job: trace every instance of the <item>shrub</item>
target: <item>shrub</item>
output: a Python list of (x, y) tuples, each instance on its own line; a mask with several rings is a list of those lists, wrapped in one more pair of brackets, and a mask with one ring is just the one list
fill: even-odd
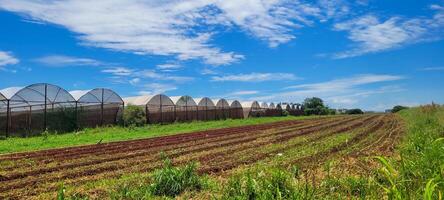
[(164, 166), (160, 169), (155, 171), (152, 178), (153, 182), (150, 186), (150, 190), (153, 195), (174, 197), (174, 196), (178, 195), (187, 190), (200, 190), (203, 186), (203, 182), (197, 173), (196, 168), (196, 163), (190, 163), (183, 167), (173, 167), (171, 160), (166, 158), (164, 161)]
[[(229, 178), (227, 185), (223, 188), (222, 199), (256, 199), (260, 200), (277, 199), (304, 199), (304, 192), (299, 191), (299, 187), (296, 183), (295, 175), (284, 170), (276, 168), (267, 168), (265, 169), (251, 169), (242, 173), (236, 174)], [(300, 173), (297, 167), (293, 171), (298, 171), (295, 173)]]
[(128, 105), (125, 109), (123, 116), (123, 119), (125, 123), (125, 125), (130, 126), (142, 126), (145, 124), (146, 120), (146, 115), (144, 109), (140, 107), (132, 105)]
[(282, 110), (282, 116), (287, 116), (291, 114), (286, 110)]
[(350, 109), (346, 111), (346, 114), (352, 115), (353, 114), (364, 114), (364, 112), (360, 109), (356, 108), (354, 109)]
[(404, 106), (398, 105), (397, 105), (393, 107), (391, 111), (392, 113), (396, 113), (402, 110), (407, 109), (409, 108)]

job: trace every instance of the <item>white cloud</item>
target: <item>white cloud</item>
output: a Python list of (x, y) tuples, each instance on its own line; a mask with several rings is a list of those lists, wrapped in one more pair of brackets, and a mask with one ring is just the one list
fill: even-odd
[(374, 83), (382, 82), (400, 80), (405, 78), (401, 76), (389, 75), (383, 75), (367, 74), (362, 75), (358, 75), (350, 78), (337, 79), (330, 81), (318, 83), (308, 84), (303, 84), (292, 86), (287, 87), (284, 89), (303, 89), (307, 90), (328, 91), (339, 91), (348, 89), (356, 86)]
[(19, 63), (19, 60), (13, 56), (10, 52), (0, 51), (0, 68), (2, 68), (4, 66), (9, 65), (13, 65)]
[(136, 84), (140, 83), (141, 79), (139, 78), (134, 78), (132, 79), (128, 82), (132, 85), (138, 85)]
[(258, 94), (259, 92), (260, 91), (252, 90), (243, 90), (234, 92), (228, 94), (227, 96), (238, 96), (249, 95)]
[(62, 26), (77, 34), (82, 44), (119, 51), (130, 52), (143, 55), (175, 56), (178, 60), (199, 59), (210, 65), (223, 65), (243, 60), (244, 56), (234, 52), (227, 52), (212, 44), (212, 37), (220, 27), (225, 28), (239, 28), (244, 32), (268, 43), (269, 47), (275, 47), (281, 44), (286, 43), (295, 38), (294, 30), (304, 26), (310, 26), (317, 20), (325, 20), (339, 13), (347, 11), (346, 7), (340, 0), (336, 0), (334, 4), (324, 1), (308, 3), (299, 1), (275, 0), (270, 1), (258, 0), (199, 0), (179, 1), (175, 0), (157, 1), (142, 1), (138, 0), (116, 1), (87, 1), (65, 0), (60, 1), (52, 0), (45, 1), (23, 0), (0, 0), (0, 8), (8, 11), (20, 13), (30, 21), (40, 23), (50, 23)]
[(138, 92), (139, 95), (152, 95), (164, 93), (168, 91), (176, 90), (177, 88), (175, 85), (169, 84), (153, 83), (148, 84), (144, 85), (144, 89), (143, 90)]
[(330, 81), (308, 84), (301, 84), (284, 88), (286, 91), (269, 94), (255, 97), (255, 100), (264, 101), (278, 101), (301, 102), (306, 98), (316, 96), (322, 98), (328, 102), (326, 103), (339, 107), (345, 107), (352, 106), (361, 100), (373, 95), (385, 93), (391, 93), (404, 91), (404, 89), (396, 85), (390, 86), (382, 86), (378, 88), (369, 89), (367, 88), (370, 84), (390, 82), (405, 79), (401, 76), (368, 74), (366, 75), (358, 75), (347, 78), (335, 79)]
[(226, 81), (248, 82), (255, 82), (272, 81), (293, 80), (301, 79), (292, 74), (288, 73), (251, 73), (249, 74), (238, 74), (234, 75), (216, 76), (211, 77), (211, 81), (221, 82)]
[(444, 67), (426, 67), (419, 70), (423, 71), (444, 71)]
[(112, 67), (105, 69), (100, 72), (106, 73), (113, 74), (111, 75), (118, 76), (129, 76), (133, 75), (134, 70), (124, 67)]
[(160, 64), (156, 66), (157, 69), (162, 70), (176, 70), (181, 68), (184, 66), (174, 63), (166, 63), (164, 64)]
[(51, 66), (98, 66), (103, 65), (103, 63), (94, 59), (86, 58), (73, 57), (61, 55), (49, 55), (51, 56), (47, 56), (36, 59), (34, 60), (36, 61), (43, 64)]
[(107, 73), (113, 75), (113, 79), (118, 80), (120, 80), (117, 82), (124, 83), (129, 83), (133, 85), (139, 83), (143, 80), (146, 80), (153, 81), (151, 80), (162, 81), (187, 82), (195, 79), (193, 77), (181, 76), (177, 76), (169, 74), (163, 73), (159, 73), (154, 70), (142, 70), (132, 69), (125, 67), (110, 67), (105, 69), (104, 69), (100, 72)]
[(348, 31), (348, 37), (351, 41), (355, 42), (355, 46), (350, 50), (338, 53), (334, 55), (334, 58), (345, 58), (358, 56), (369, 53), (374, 53), (401, 47), (410, 44), (441, 39), (444, 25), (444, 9), (435, 5), (430, 8), (437, 11), (432, 18), (425, 18), (421, 17), (408, 19), (400, 17), (392, 17), (386, 20), (382, 20), (375, 15), (369, 14), (344, 22), (336, 23), (334, 26), (334, 30), (339, 31)]

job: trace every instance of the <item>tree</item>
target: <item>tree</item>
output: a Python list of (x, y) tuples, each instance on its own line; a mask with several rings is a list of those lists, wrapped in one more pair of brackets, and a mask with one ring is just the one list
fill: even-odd
[(393, 113), (395, 113), (405, 109), (407, 109), (409, 108), (404, 106), (398, 105), (397, 105), (393, 107), (391, 111)]
[(351, 114), (349, 115), (356, 114), (364, 114), (364, 112), (360, 109), (358, 108), (354, 108), (356, 109), (350, 109), (346, 111), (346, 114)]
[(304, 114), (307, 115), (327, 115), (331, 113), (330, 109), (324, 105), (324, 104), (323, 100), (317, 97), (313, 97), (311, 98), (306, 98), (303, 103), (304, 110)]
[(140, 107), (132, 105), (128, 105), (125, 109), (123, 115), (123, 119), (126, 125), (129, 126), (142, 126), (144, 125), (146, 121), (146, 117), (144, 109)]

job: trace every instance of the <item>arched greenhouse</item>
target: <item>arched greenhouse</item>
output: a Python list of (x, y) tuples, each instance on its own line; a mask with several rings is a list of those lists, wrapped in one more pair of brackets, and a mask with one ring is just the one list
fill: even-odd
[(202, 98), (195, 98), (195, 102), (197, 103), (198, 115), (198, 120), (204, 121), (215, 120), (216, 118), (216, 107), (214, 103), (210, 98), (206, 97)]
[(117, 124), (122, 118), (123, 109), (124, 103), (122, 99), (118, 94), (113, 91), (109, 89), (99, 88), (89, 90), (83, 90), (69, 91), (76, 101), (77, 123), (79, 127), (92, 127), (113, 124)]
[(220, 99), (214, 102), (218, 102), (216, 104), (216, 118), (217, 120), (226, 119), (230, 117), (230, 106), (226, 99), (220, 98), (222, 99)]
[(235, 119), (240, 119), (244, 118), (243, 113), (243, 111), (242, 106), (240, 102), (236, 100), (229, 100), (228, 102), (230, 105), (230, 118)]
[(185, 96), (175, 96), (170, 99), (174, 102), (175, 106), (176, 120), (179, 121), (190, 121), (197, 120), (198, 118), (197, 113), (198, 115), (198, 108), (196, 103), (193, 99), (193, 98), (187, 95), (183, 95)]
[(75, 100), (70, 93), (58, 86), (45, 83), (39, 83), (23, 87), (19, 87), (7, 88), (0, 91), (2, 102), (0, 105), (1, 118), (4, 118), (1, 129), (4, 130), (6, 136), (29, 136), (38, 134), (46, 130), (52, 131), (63, 132), (75, 130), (77, 128), (75, 106)]

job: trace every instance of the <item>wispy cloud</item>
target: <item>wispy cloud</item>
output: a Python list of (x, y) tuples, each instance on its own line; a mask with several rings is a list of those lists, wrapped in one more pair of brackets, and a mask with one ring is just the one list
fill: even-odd
[(156, 66), (156, 69), (164, 71), (173, 71), (183, 68), (183, 66), (179, 64), (175, 63), (167, 63), (163, 64), (160, 64)]
[(12, 53), (4, 51), (0, 51), (0, 68), (2, 68), (4, 66), (9, 65), (13, 65), (19, 63), (19, 59), (15, 58), (12, 54)]
[(272, 81), (293, 80), (301, 79), (293, 74), (287, 73), (251, 73), (249, 74), (239, 74), (233, 75), (217, 76), (213, 76), (210, 81), (221, 82), (231, 81), (240, 82), (255, 82)]
[(176, 90), (177, 88), (175, 85), (169, 84), (154, 83), (144, 84), (144, 89), (138, 92), (139, 95), (152, 95), (164, 93), (168, 91)]
[[(120, 79), (122, 83), (129, 83), (133, 85), (140, 83), (142, 80), (146, 80), (150, 81), (154, 80), (159, 81), (172, 81), (180, 83), (186, 82), (194, 80), (194, 78), (193, 77), (183, 76), (177, 76), (169, 74), (156, 72), (155, 70), (145, 70), (133, 69), (125, 67), (111, 67), (101, 70), (102, 74), (103, 73), (111, 74), (114, 78), (112, 79)], [(126, 81), (123, 80), (128, 80)]]
[(201, 59), (205, 63), (213, 65), (222, 65), (234, 63), (244, 58), (240, 53), (228, 52), (212, 44), (213, 35), (217, 34), (218, 28), (238, 28), (249, 35), (266, 42), (271, 48), (290, 41), (295, 38), (294, 30), (306, 26), (310, 26), (317, 20), (323, 21), (348, 10), (345, 4), (339, 0), (335, 0), (333, 4), (323, 0), (311, 3), (300, 1), (275, 0), (271, 1), (255, 0), (200, 0), (178, 1), (171, 0), (163, 1), (140, 1), (136, 0), (120, 1), (77, 1), (73, 0), (55, 1), (9, 0), (0, 0), (0, 9), (20, 13), (34, 23), (50, 23), (63, 26), (77, 34), (81, 44), (120, 51), (131, 52), (143, 55), (175, 56), (178, 60)]
[(346, 107), (354, 104), (358, 102), (362, 99), (376, 94), (400, 92), (405, 90), (397, 85), (393, 85), (368, 88), (371, 84), (391, 82), (401, 80), (406, 78), (402, 76), (382, 74), (367, 74), (365, 75), (357, 75), (346, 78), (334, 79), (334, 80), (316, 83), (295, 85), (284, 88), (285, 91), (273, 93), (255, 97), (256, 100), (265, 101), (282, 101), (299, 102), (308, 97), (316, 96), (325, 99), (327, 102), (339, 107)]
[(402, 76), (388, 75), (363, 74), (365, 75), (359, 75), (349, 78), (337, 79), (330, 81), (318, 83), (307, 84), (303, 84), (286, 87), (285, 89), (303, 89), (307, 90), (328, 91), (338, 91), (348, 89), (356, 86), (374, 83), (382, 82), (400, 80), (405, 78)]
[(109, 67), (111, 68), (104, 69), (100, 72), (106, 73), (113, 74), (111, 75), (118, 76), (132, 76), (134, 71), (134, 70), (131, 69), (126, 67)]
[(227, 94), (226, 96), (240, 96), (249, 95), (258, 94), (259, 92), (260, 91), (252, 90), (240, 90), (242, 91), (238, 91)]
[(421, 71), (444, 71), (444, 67), (424, 67), (426, 68), (418, 69)]
[(88, 58), (84, 58), (74, 57), (62, 55), (48, 55), (50, 56), (46, 56), (39, 58), (35, 59), (35, 61), (49, 66), (61, 67), (70, 66), (99, 66), (105, 64), (101, 62), (100, 61)]
[(375, 53), (392, 49), (415, 43), (437, 40), (442, 38), (444, 23), (444, 8), (438, 5), (432, 5), (430, 8), (436, 12), (431, 18), (419, 17), (415, 18), (395, 17), (391, 17), (386, 20), (382, 20), (377, 16), (373, 14), (366, 15), (344, 22), (336, 23), (334, 26), (334, 30), (339, 31), (348, 31), (348, 38), (356, 44), (350, 50), (334, 54), (333, 57), (338, 59), (358, 56), (369, 53)]

